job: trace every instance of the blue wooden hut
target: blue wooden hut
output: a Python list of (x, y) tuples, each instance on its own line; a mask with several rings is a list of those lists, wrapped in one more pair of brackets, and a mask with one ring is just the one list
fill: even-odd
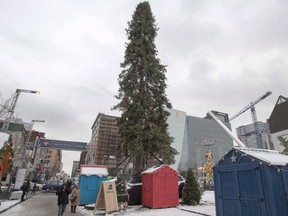
[(244, 216), (248, 215), (259, 216), (288, 216), (288, 156), (281, 154), (277, 151), (262, 149), (256, 149), (241, 147), (235, 147), (228, 152), (221, 160), (216, 163), (213, 169), (215, 192), (215, 199), (217, 216)]

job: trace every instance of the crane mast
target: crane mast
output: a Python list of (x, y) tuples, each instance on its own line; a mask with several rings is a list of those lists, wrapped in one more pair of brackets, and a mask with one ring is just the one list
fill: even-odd
[(253, 130), (256, 134), (257, 148), (262, 148), (262, 139), (259, 130), (257, 122), (257, 117), (255, 109), (255, 105), (259, 102), (267, 97), (273, 93), (271, 91), (267, 91), (266, 93), (254, 101), (253, 101), (247, 105), (240, 111), (236, 114), (232, 116), (229, 120), (230, 121), (234, 119), (249, 109), (251, 110), (251, 114), (253, 126)]

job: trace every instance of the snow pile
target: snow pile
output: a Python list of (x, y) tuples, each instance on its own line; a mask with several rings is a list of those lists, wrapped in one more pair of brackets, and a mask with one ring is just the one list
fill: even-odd
[(86, 176), (92, 175), (96, 175), (100, 177), (104, 176), (108, 176), (108, 173), (107, 168), (103, 167), (89, 166), (83, 166), (85, 167), (81, 167), (81, 175), (88, 175)]

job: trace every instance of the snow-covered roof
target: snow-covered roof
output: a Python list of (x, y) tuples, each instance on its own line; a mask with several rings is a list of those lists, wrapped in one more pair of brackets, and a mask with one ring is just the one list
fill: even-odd
[(164, 166), (164, 164), (163, 164), (159, 166), (154, 166), (146, 170), (141, 173), (142, 174), (152, 173)]
[(246, 154), (256, 158), (262, 161), (272, 165), (286, 166), (287, 163), (288, 165), (288, 156), (286, 155), (281, 154), (277, 151), (264, 149), (249, 148), (239, 147), (235, 149), (237, 149)]
[[(167, 165), (163, 164), (159, 166), (154, 166), (142, 172), (141, 174), (145, 174), (152, 173), (160, 169), (165, 166), (169, 167), (170, 169), (175, 170)], [(179, 171), (174, 170), (177, 172)]]
[(81, 167), (81, 175), (96, 175), (101, 177), (104, 176), (108, 176), (108, 173), (107, 168), (101, 167)]

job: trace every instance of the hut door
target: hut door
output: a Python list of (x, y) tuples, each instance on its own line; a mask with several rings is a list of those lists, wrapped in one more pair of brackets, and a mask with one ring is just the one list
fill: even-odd
[(265, 210), (263, 191), (262, 184), (259, 167), (257, 166), (252, 166), (247, 167), (243, 167), (243, 169), (240, 168), (237, 172), (238, 182), (238, 187), (239, 189), (238, 196), (240, 203), (242, 215), (264, 216), (266, 215)]
[(286, 195), (287, 202), (288, 204), (288, 170), (283, 169), (281, 170), (282, 172), (282, 176), (284, 184), (285, 191)]
[(224, 215), (243, 216), (241, 215), (266, 216), (263, 196), (262, 183), (258, 166), (239, 165), (236, 167), (228, 167), (218, 171), (219, 176), (218, 176), (220, 184), (220, 200), (222, 208), (220, 211), (220, 215)]

